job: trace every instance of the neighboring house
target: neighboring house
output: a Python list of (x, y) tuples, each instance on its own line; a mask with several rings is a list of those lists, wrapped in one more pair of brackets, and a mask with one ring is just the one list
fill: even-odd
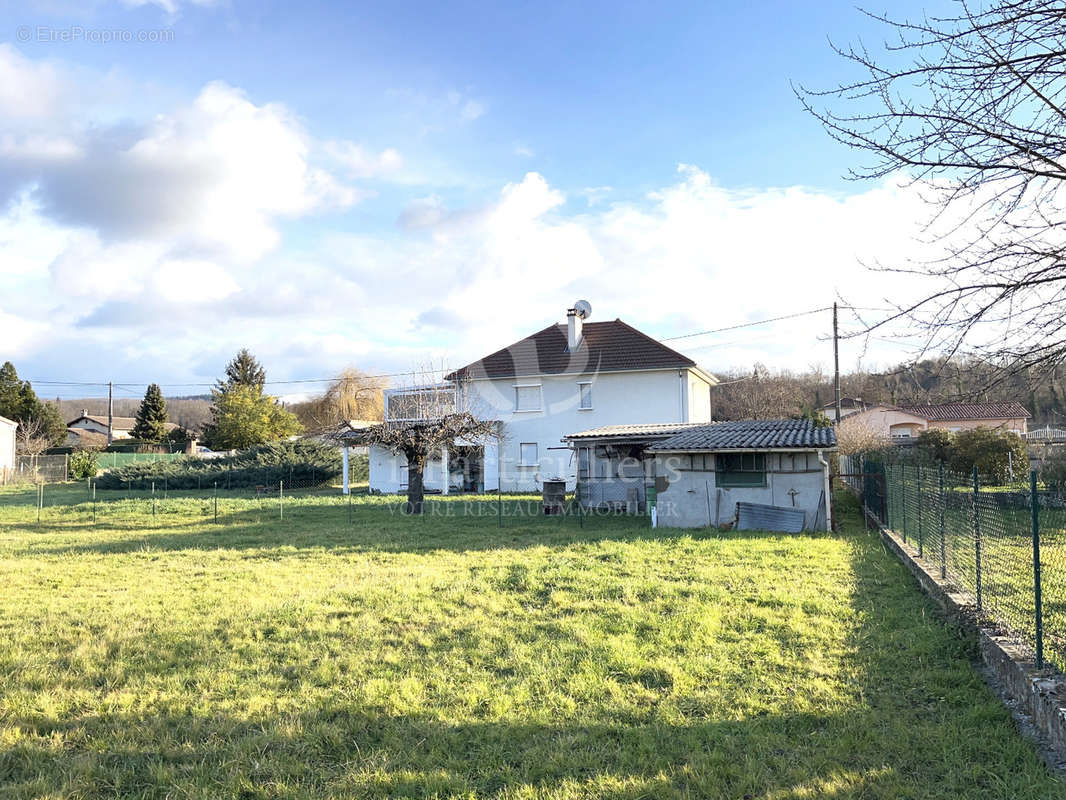
[[(562, 438), (572, 431), (630, 421), (636, 415), (653, 423), (709, 422), (711, 418), (711, 387), (718, 382), (691, 359), (621, 321), (585, 322), (587, 305), (580, 303), (568, 310), (566, 323), (552, 325), (449, 374), (440, 386), (385, 391), (386, 422), (420, 416), (419, 407), (439, 406), (442, 394), (451, 398), (445, 405), (469, 411), (480, 418), (501, 421), (501, 439), (487, 444), (462, 443), (426, 466), (426, 489), (446, 491), (451, 488), (474, 490), (538, 491), (545, 480), (562, 479), (572, 489), (578, 470)], [(405, 459), (379, 447), (370, 447), (370, 489), (393, 493), (407, 487)], [(431, 403), (421, 402), (427, 395), (435, 400)]]
[(1023, 435), (1027, 432), (1027, 422), (1031, 415), (1020, 403), (1014, 402), (998, 403), (959, 403), (904, 405), (877, 405), (849, 416), (849, 420), (862, 422), (872, 430), (896, 441), (904, 443), (915, 438), (924, 430), (930, 428), (943, 428), (954, 432), (978, 428), (1003, 429)]
[(581, 503), (589, 508), (620, 507), (644, 512), (651, 485), (656, 487), (657, 524), (669, 527), (699, 527), (734, 522), (737, 502), (753, 503), (803, 511), (805, 530), (826, 530), (830, 523), (828, 507), (829, 469), (826, 454), (837, 449), (833, 428), (816, 428), (810, 420), (758, 420), (695, 425), (627, 425), (603, 427), (566, 436), (581, 463)]
[[(79, 417), (67, 423), (68, 434), (65, 444), (69, 446), (84, 446), (90, 443), (98, 443), (98, 436), (103, 434), (105, 446), (108, 432), (108, 415), (91, 415), (84, 409)], [(136, 419), (132, 417), (116, 417), (112, 418), (112, 440), (131, 438)], [(168, 433), (179, 426), (169, 422), (164, 425)], [(96, 437), (86, 436), (85, 433), (98, 435)]]
[[(866, 410), (867, 404), (860, 398), (853, 398), (841, 397), (841, 419), (851, 415), (860, 411)], [(835, 415), (835, 401), (823, 405), (821, 409), (824, 414), (832, 420)]]
[(99, 449), (107, 446), (107, 438), (106, 433), (101, 433), (81, 427), (67, 428), (67, 436), (65, 442), (65, 446), (84, 449)]
[(18, 425), (15, 421), (0, 416), (0, 483), (5, 483), (9, 480), (15, 468), (16, 436)]

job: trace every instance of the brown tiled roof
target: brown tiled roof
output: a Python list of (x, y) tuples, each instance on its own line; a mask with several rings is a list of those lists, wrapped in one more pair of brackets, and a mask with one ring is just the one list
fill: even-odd
[(500, 378), (546, 374), (575, 374), (614, 371), (696, 367), (694, 361), (617, 319), (613, 321), (584, 323), (581, 343), (573, 354), (567, 348), (567, 326), (555, 324), (462, 368), (447, 376), (448, 381), (458, 378)]
[(900, 410), (923, 417), (931, 421), (949, 421), (1026, 418), (1032, 416), (1019, 402), (1002, 402), (1000, 403), (956, 403), (913, 405), (899, 406)]

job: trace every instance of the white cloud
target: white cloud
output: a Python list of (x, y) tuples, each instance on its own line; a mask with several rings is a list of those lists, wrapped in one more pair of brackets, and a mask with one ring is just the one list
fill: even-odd
[[(665, 336), (725, 326), (829, 304), (837, 294), (869, 306), (917, 292), (916, 281), (869, 273), (857, 263), (861, 257), (899, 264), (918, 250), (912, 238), (928, 210), (912, 191), (885, 184), (848, 195), (832, 195), (799, 187), (738, 190), (721, 187), (697, 167), (683, 166), (660, 189), (636, 201), (605, 203), (609, 186), (579, 191), (578, 212), (544, 175), (532, 171), (464, 208), (423, 187), (400, 215), (400, 226), (352, 233), (337, 216), (317, 227), (302, 225), (300, 244), (283, 240), (286, 221), (346, 208), (364, 195), (353, 179), (397, 179), (407, 166), (394, 148), (371, 150), (353, 141), (319, 142), (294, 114), (279, 104), (258, 103), (227, 83), (208, 84), (197, 96), (137, 124), (71, 124), (70, 76), (0, 47), (0, 69), (41, 89), (43, 101), (0, 87), (0, 107), (22, 109), (0, 137), (0, 190), (8, 202), (0, 217), (0, 298), (0, 324), (0, 337), (10, 354), (68, 375), (88, 367), (70, 356), (90, 349), (127, 378), (187, 381), (195, 369), (216, 369), (238, 346), (251, 346), (279, 378), (334, 371), (350, 363), (385, 371), (443, 357), (457, 363), (485, 354), (552, 322), (562, 322), (565, 308), (580, 296), (592, 301), (594, 319), (622, 318), (653, 334)], [(829, 360), (827, 321), (804, 318), (783, 325), (676, 343), (713, 368), (763, 363), (800, 368)], [(445, 101), (454, 121), (476, 99), (457, 93)], [(877, 345), (873, 355), (886, 361), (902, 354), (899, 348)], [(860, 352), (848, 344), (842, 358), (849, 365)]]
[(484, 103), (469, 99), (462, 103), (460, 110), (460, 115), (463, 120), (468, 121), (472, 121), (477, 119), (485, 113), (486, 109)]
[(66, 80), (55, 66), (49, 63), (32, 61), (23, 56), (10, 44), (0, 43), (0, 116), (6, 120), (35, 120), (48, 117), (54, 114), (70, 88)]
[(376, 154), (367, 151), (364, 147), (349, 141), (329, 141), (324, 144), (325, 152), (334, 160), (344, 167), (353, 178), (372, 178), (393, 173), (403, 167), (404, 162), (400, 153), (395, 148), (387, 148)]

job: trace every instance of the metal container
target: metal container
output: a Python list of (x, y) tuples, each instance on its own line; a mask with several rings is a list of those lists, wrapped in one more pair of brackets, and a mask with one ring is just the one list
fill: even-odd
[(566, 495), (566, 484), (564, 480), (552, 481), (544, 481), (542, 488), (542, 501), (543, 513), (546, 515), (564, 514)]

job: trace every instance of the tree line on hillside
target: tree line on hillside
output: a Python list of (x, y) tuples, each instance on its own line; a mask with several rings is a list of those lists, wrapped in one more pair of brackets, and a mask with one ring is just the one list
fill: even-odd
[[(1066, 424), (1066, 371), (1056, 366), (1045, 371), (1011, 370), (979, 360), (931, 358), (881, 371), (858, 370), (841, 376), (841, 396), (847, 398), (860, 398), (867, 404), (916, 404), (960, 401), (995, 402), (1019, 401), (1032, 415), (1031, 426)], [(815, 368), (805, 372), (773, 371), (758, 363), (753, 370), (716, 373), (722, 384), (713, 390), (715, 420), (756, 419), (795, 416), (821, 409), (834, 401), (833, 376)]]
[[(266, 392), (266, 370), (249, 350), (241, 349), (228, 364), (208, 397), (165, 399), (159, 384), (150, 384), (139, 403), (124, 397), (113, 402), (113, 416), (136, 417), (129, 442), (148, 444), (179, 443), (195, 437), (205, 446), (218, 450), (242, 449), (304, 433), (327, 432), (352, 419), (376, 421), (383, 419), (383, 382), (354, 369), (346, 369), (319, 395), (288, 406)], [(107, 416), (107, 399), (48, 401), (38, 398), (29, 381), (21, 381), (11, 361), (0, 367), (0, 415), (18, 421), (18, 450), (32, 456), (63, 445), (67, 437), (66, 421), (79, 417), (83, 411), (102, 418)]]

